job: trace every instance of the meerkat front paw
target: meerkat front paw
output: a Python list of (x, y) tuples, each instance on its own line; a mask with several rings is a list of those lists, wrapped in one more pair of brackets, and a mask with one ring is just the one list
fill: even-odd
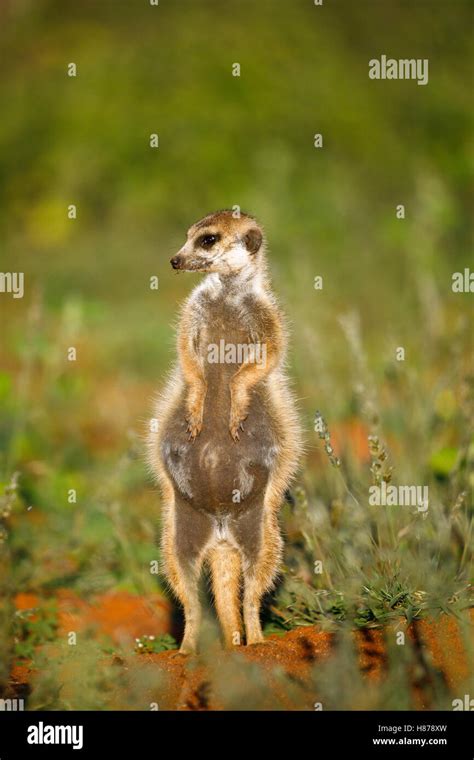
[(202, 430), (204, 409), (204, 404), (206, 393), (206, 386), (202, 384), (197, 384), (190, 388), (187, 400), (186, 407), (187, 414), (185, 419), (187, 423), (187, 431), (189, 434), (189, 440), (194, 441), (201, 431)]
[(244, 430), (243, 422), (247, 419), (247, 414), (245, 409), (233, 407), (232, 406), (231, 410), (229, 426), (229, 430), (232, 437), (235, 442), (239, 441), (240, 437), (239, 432)]
[(189, 412), (186, 418), (187, 426), (187, 431), (189, 434), (189, 440), (194, 441), (197, 436), (198, 436), (202, 429), (203, 417), (203, 410), (201, 409), (197, 411)]

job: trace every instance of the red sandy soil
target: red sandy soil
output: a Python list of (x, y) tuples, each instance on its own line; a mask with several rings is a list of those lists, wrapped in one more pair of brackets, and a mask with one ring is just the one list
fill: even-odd
[[(217, 648), (206, 659), (183, 656), (175, 651), (112, 658), (112, 662), (123, 669), (129, 680), (137, 681), (151, 671), (160, 677), (159, 709), (197, 710), (220, 709), (219, 699), (211, 690), (212, 674), (226, 673), (231, 667), (231, 678), (239, 693), (245, 695), (251, 685), (245, 683), (247, 669), (239, 667), (240, 658), (258, 668), (258, 678), (274, 698), (266, 706), (269, 710), (276, 705), (281, 709), (301, 708), (301, 696), (313, 667), (334, 655), (335, 636), (314, 626), (298, 628), (282, 636), (272, 635), (263, 644), (237, 648), (230, 654)], [(135, 637), (169, 632), (171, 624), (171, 608), (158, 594), (146, 599), (123, 592), (105, 594), (88, 603), (67, 590), (60, 590), (56, 597), (58, 609), (58, 637), (66, 636), (69, 631), (85, 632), (99, 639), (103, 634), (130, 651)], [(443, 615), (434, 620), (421, 620), (406, 629), (408, 634), (419, 646), (420, 659), (427, 658), (442, 673), (450, 690), (462, 689), (468, 678), (468, 662), (458, 624), (454, 617)], [(382, 682), (386, 665), (385, 635), (395, 635), (395, 629), (360, 629), (353, 634), (357, 649), (360, 670), (369, 685)], [(413, 698), (418, 709), (430, 709), (425, 683), (413, 675)], [(11, 676), (12, 687), (17, 689), (28, 682), (31, 676), (28, 663), (14, 666)], [(32, 609), (41, 605), (41, 599), (32, 594), (19, 594), (15, 601), (18, 610)], [(289, 676), (298, 694), (290, 696), (278, 680), (278, 669)], [(153, 702), (159, 697), (152, 690), (144, 696), (145, 705)], [(314, 696), (308, 695), (308, 709), (313, 709)], [(369, 696), (365, 709), (373, 709)], [(470, 619), (474, 624), (474, 610), (470, 610)], [(118, 696), (117, 709), (124, 708)]]
[[(334, 655), (335, 636), (312, 626), (295, 629), (282, 637), (274, 635), (269, 637), (264, 644), (239, 648), (233, 655), (260, 666), (260, 680), (269, 687), (272, 695), (268, 703), (260, 705), (260, 709), (313, 709), (318, 698), (311, 687), (305, 692), (311, 669)], [(208, 670), (197, 662), (193, 667), (192, 658), (181, 656), (171, 651), (156, 655), (144, 655), (139, 658), (143, 666), (152, 664), (159, 667), (166, 675), (160, 693), (160, 709), (197, 710), (221, 709), (218, 699), (212, 693), (210, 686), (211, 681)], [(467, 681), (469, 674), (466, 654), (456, 621), (453, 617), (443, 616), (436, 620), (423, 620), (408, 628), (408, 636), (421, 640), (423, 657), (430, 658), (432, 663), (444, 676), (451, 690), (462, 689)], [(382, 681), (386, 664), (386, 654), (384, 632), (380, 629), (366, 629), (353, 632), (358, 654), (359, 667), (369, 685)], [(418, 682), (413, 678), (413, 701), (418, 709), (431, 709), (426, 693), (428, 684)], [(279, 667), (301, 688), (292, 699), (285, 686), (280, 684), (274, 670)], [(213, 669), (216, 673), (225, 663), (228, 654), (222, 651), (213, 653)], [(367, 693), (366, 700), (358, 709), (376, 709), (381, 706)], [(245, 696), (252, 688), (252, 684), (245, 682), (245, 670), (237, 690)], [(238, 668), (231, 672), (234, 679), (238, 677)], [(470, 617), (474, 623), (474, 614)]]
[[(71, 631), (78, 633), (86, 631), (92, 634), (104, 634), (110, 637), (115, 644), (129, 645), (135, 638), (150, 634), (159, 635), (169, 631), (171, 623), (171, 606), (161, 595), (151, 594), (145, 598), (125, 592), (108, 593), (96, 597), (91, 601), (85, 601), (69, 589), (61, 589), (56, 593), (58, 636), (65, 636)], [(26, 610), (38, 608), (42, 601), (36, 594), (20, 593), (15, 598), (16, 610)]]

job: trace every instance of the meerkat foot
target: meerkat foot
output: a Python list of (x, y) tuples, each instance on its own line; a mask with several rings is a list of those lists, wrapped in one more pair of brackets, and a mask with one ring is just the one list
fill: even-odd
[(187, 645), (184, 646), (182, 645), (176, 654), (180, 656), (192, 656), (197, 654), (197, 649), (191, 646)]
[(178, 654), (185, 655), (193, 655), (197, 654), (197, 644), (193, 641), (188, 640), (187, 641), (185, 637), (182, 642), (178, 651)]
[(247, 638), (246, 642), (247, 646), (251, 646), (253, 644), (268, 644), (268, 639), (263, 638), (263, 633), (259, 632), (261, 633), (255, 633), (249, 636), (247, 636)]
[(170, 658), (176, 659), (180, 659), (188, 656), (192, 652), (186, 652), (181, 650), (181, 648), (177, 650), (170, 653)]

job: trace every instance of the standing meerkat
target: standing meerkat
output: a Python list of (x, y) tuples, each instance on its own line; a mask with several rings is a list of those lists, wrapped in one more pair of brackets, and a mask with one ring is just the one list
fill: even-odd
[(241, 606), (247, 645), (263, 641), (260, 619), (261, 596), (272, 587), (280, 564), (283, 544), (277, 517), (287, 488), (297, 468), (301, 450), (300, 430), (293, 398), (284, 369), (286, 334), (282, 315), (270, 288), (266, 265), (264, 234), (254, 218), (243, 213), (237, 219), (229, 209), (208, 215), (189, 229), (185, 245), (170, 261), (174, 269), (208, 274), (194, 290), (183, 305), (177, 336), (178, 361), (154, 410), (158, 430), (149, 436), (149, 462), (160, 483), (163, 496), (162, 551), (165, 575), (185, 610), (185, 631), (180, 652), (196, 652), (201, 616), (198, 585), (203, 562), (210, 566), (214, 599), (226, 646), (242, 643)]

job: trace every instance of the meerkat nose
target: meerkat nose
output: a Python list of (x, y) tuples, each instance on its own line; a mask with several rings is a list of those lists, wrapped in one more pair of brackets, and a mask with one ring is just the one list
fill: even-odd
[(174, 269), (178, 269), (180, 267), (181, 261), (181, 257), (179, 256), (174, 256), (170, 261), (171, 264)]

